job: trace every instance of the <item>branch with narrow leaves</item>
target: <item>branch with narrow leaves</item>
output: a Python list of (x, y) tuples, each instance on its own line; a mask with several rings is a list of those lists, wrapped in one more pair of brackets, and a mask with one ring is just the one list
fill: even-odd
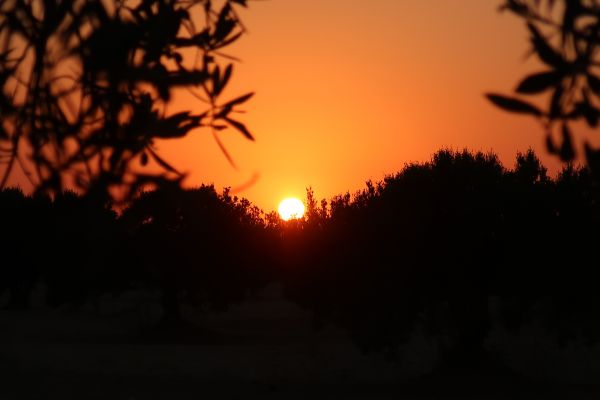
[[(600, 78), (597, 74), (600, 61), (600, 3), (594, 1), (572, 0), (506, 0), (500, 8), (511, 12), (524, 22), (529, 32), (531, 47), (531, 54), (536, 56), (546, 69), (524, 77), (514, 90), (519, 95), (539, 98), (538, 105), (546, 95), (548, 104), (542, 108), (528, 100), (489, 92), (486, 96), (494, 105), (505, 111), (533, 116), (541, 122), (546, 132), (546, 144), (549, 152), (560, 157), (562, 161), (569, 162), (578, 157), (570, 125), (573, 122), (582, 121), (592, 128), (596, 128), (600, 120)], [(590, 167), (600, 164), (599, 153), (593, 150), (590, 144), (586, 143), (585, 159)]]
[[(24, 145), (34, 167), (38, 191), (59, 192), (74, 182), (82, 192), (103, 193), (110, 198), (111, 188), (122, 186), (137, 187), (140, 183), (161, 185), (168, 181), (180, 183), (183, 174), (157, 153), (153, 142), (158, 139), (179, 139), (199, 128), (212, 130), (217, 124), (234, 129), (250, 140), (254, 138), (244, 123), (232, 117), (234, 107), (247, 101), (252, 94), (240, 96), (220, 106), (222, 96), (232, 79), (234, 67), (225, 49), (240, 39), (246, 31), (235, 8), (248, 6), (246, 0), (226, 0), (222, 2), (175, 0), (124, 0), (115, 5), (96, 1), (67, 2), (60, 0), (16, 0), (0, 7), (0, 108), (0, 117), (3, 123), (0, 133), (0, 147), (14, 149), (15, 140)], [(169, 116), (165, 111), (174, 91), (182, 88), (194, 93), (204, 91), (204, 110), (184, 111)], [(161, 172), (138, 172), (130, 166), (137, 159), (144, 170), (151, 161)], [(13, 163), (9, 162), (2, 179), (4, 185), (11, 173)]]

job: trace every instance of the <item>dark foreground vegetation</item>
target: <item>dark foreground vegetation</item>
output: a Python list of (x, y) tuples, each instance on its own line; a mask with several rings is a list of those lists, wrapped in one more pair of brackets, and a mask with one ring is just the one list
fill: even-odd
[(391, 363), (402, 359), (401, 346), (418, 325), (427, 336), (440, 338), (443, 345), (443, 368), (476, 367), (493, 363), (484, 345), (495, 317), (509, 331), (516, 332), (531, 321), (539, 321), (547, 332), (557, 335), (560, 346), (577, 341), (593, 346), (600, 338), (600, 292), (598, 288), (598, 245), (600, 237), (600, 194), (597, 180), (588, 170), (568, 166), (552, 179), (532, 151), (518, 155), (513, 169), (505, 169), (493, 154), (438, 151), (428, 163), (407, 165), (403, 170), (352, 195), (347, 193), (319, 203), (309, 188), (307, 195), (307, 213), (303, 219), (284, 222), (273, 213), (267, 215), (249, 202), (208, 186), (187, 190), (175, 188), (143, 193), (119, 213), (107, 204), (66, 191), (52, 198), (41, 195), (25, 196), (18, 188), (0, 191), (2, 226), (0, 232), (4, 258), (0, 270), (0, 281), (4, 310), (29, 308), (34, 288), (44, 286), (44, 307), (91, 304), (107, 293), (121, 293), (131, 289), (159, 291), (163, 317), (151, 331), (176, 341), (179, 334), (198, 335), (199, 341), (212, 338), (181, 311), (186, 305), (207, 311), (223, 310), (273, 282), (282, 282), (286, 298), (313, 314), (314, 330), (332, 324), (344, 330), (362, 351), (385, 355)]

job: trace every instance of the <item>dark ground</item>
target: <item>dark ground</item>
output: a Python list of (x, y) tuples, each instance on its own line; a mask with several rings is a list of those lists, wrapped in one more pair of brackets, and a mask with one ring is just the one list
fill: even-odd
[[(566, 353), (526, 337), (517, 340), (497, 331), (491, 349), (503, 349), (497, 362), (484, 364), (478, 367), (440, 368), (437, 344), (416, 334), (409, 345), (404, 348), (402, 362), (391, 364), (380, 356), (362, 354), (341, 331), (331, 328), (317, 334), (310, 328), (310, 316), (292, 304), (281, 300), (276, 289), (224, 314), (212, 314), (198, 319), (211, 333), (193, 341), (193, 331), (176, 334), (148, 334), (159, 312), (133, 296), (111, 300), (95, 311), (66, 309), (58, 310), (39, 309), (23, 312), (0, 310), (0, 400), (27, 399), (109, 399), (113, 400), (164, 399), (445, 399), (600, 399), (600, 385), (595, 385), (599, 348), (588, 349), (571, 346)], [(570, 376), (578, 379), (559, 379)]]

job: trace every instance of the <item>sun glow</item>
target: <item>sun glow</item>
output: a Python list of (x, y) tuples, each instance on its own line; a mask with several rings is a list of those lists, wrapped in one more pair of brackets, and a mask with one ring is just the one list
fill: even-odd
[(299, 199), (295, 198), (286, 198), (280, 202), (278, 209), (279, 214), (283, 220), (288, 221), (292, 219), (296, 219), (301, 218), (304, 214), (305, 210), (305, 206)]

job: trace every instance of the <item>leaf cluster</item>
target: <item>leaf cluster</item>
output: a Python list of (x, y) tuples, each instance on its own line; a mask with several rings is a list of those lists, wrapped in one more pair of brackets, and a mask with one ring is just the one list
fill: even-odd
[[(246, 1), (176, 0), (109, 1), (91, 0), (16, 0), (0, 4), (0, 160), (6, 167), (0, 182), (2, 188), (18, 163), (38, 191), (57, 193), (67, 187), (75, 187), (82, 192), (95, 193), (106, 197), (117, 188), (133, 194), (139, 187), (160, 186), (170, 182), (180, 182), (185, 175), (158, 155), (156, 140), (181, 138), (202, 127), (215, 132), (230, 126), (249, 139), (253, 138), (247, 127), (232, 116), (238, 106), (247, 101), (253, 94), (248, 94), (226, 101), (221, 100), (224, 89), (232, 79), (234, 58), (222, 51), (238, 40), (245, 31), (235, 8), (246, 6)], [(198, 98), (202, 107), (173, 114), (167, 109), (174, 90), (186, 89)], [(151, 160), (161, 172), (146, 172), (145, 167)]]
[[(577, 156), (571, 125), (577, 121), (584, 121), (590, 128), (597, 128), (600, 121), (600, 3), (596, 0), (506, 0), (500, 8), (518, 16), (527, 25), (531, 46), (531, 54), (535, 55), (543, 65), (543, 69), (522, 79), (514, 91), (521, 96), (546, 98), (546, 105), (542, 108), (533, 102), (517, 97), (491, 93), (487, 94), (488, 99), (498, 107), (508, 112), (526, 114), (536, 117), (543, 125), (546, 131), (546, 142), (548, 151), (566, 162), (574, 160)], [(600, 151), (585, 141), (585, 157), (592, 168), (597, 171), (600, 161)]]

